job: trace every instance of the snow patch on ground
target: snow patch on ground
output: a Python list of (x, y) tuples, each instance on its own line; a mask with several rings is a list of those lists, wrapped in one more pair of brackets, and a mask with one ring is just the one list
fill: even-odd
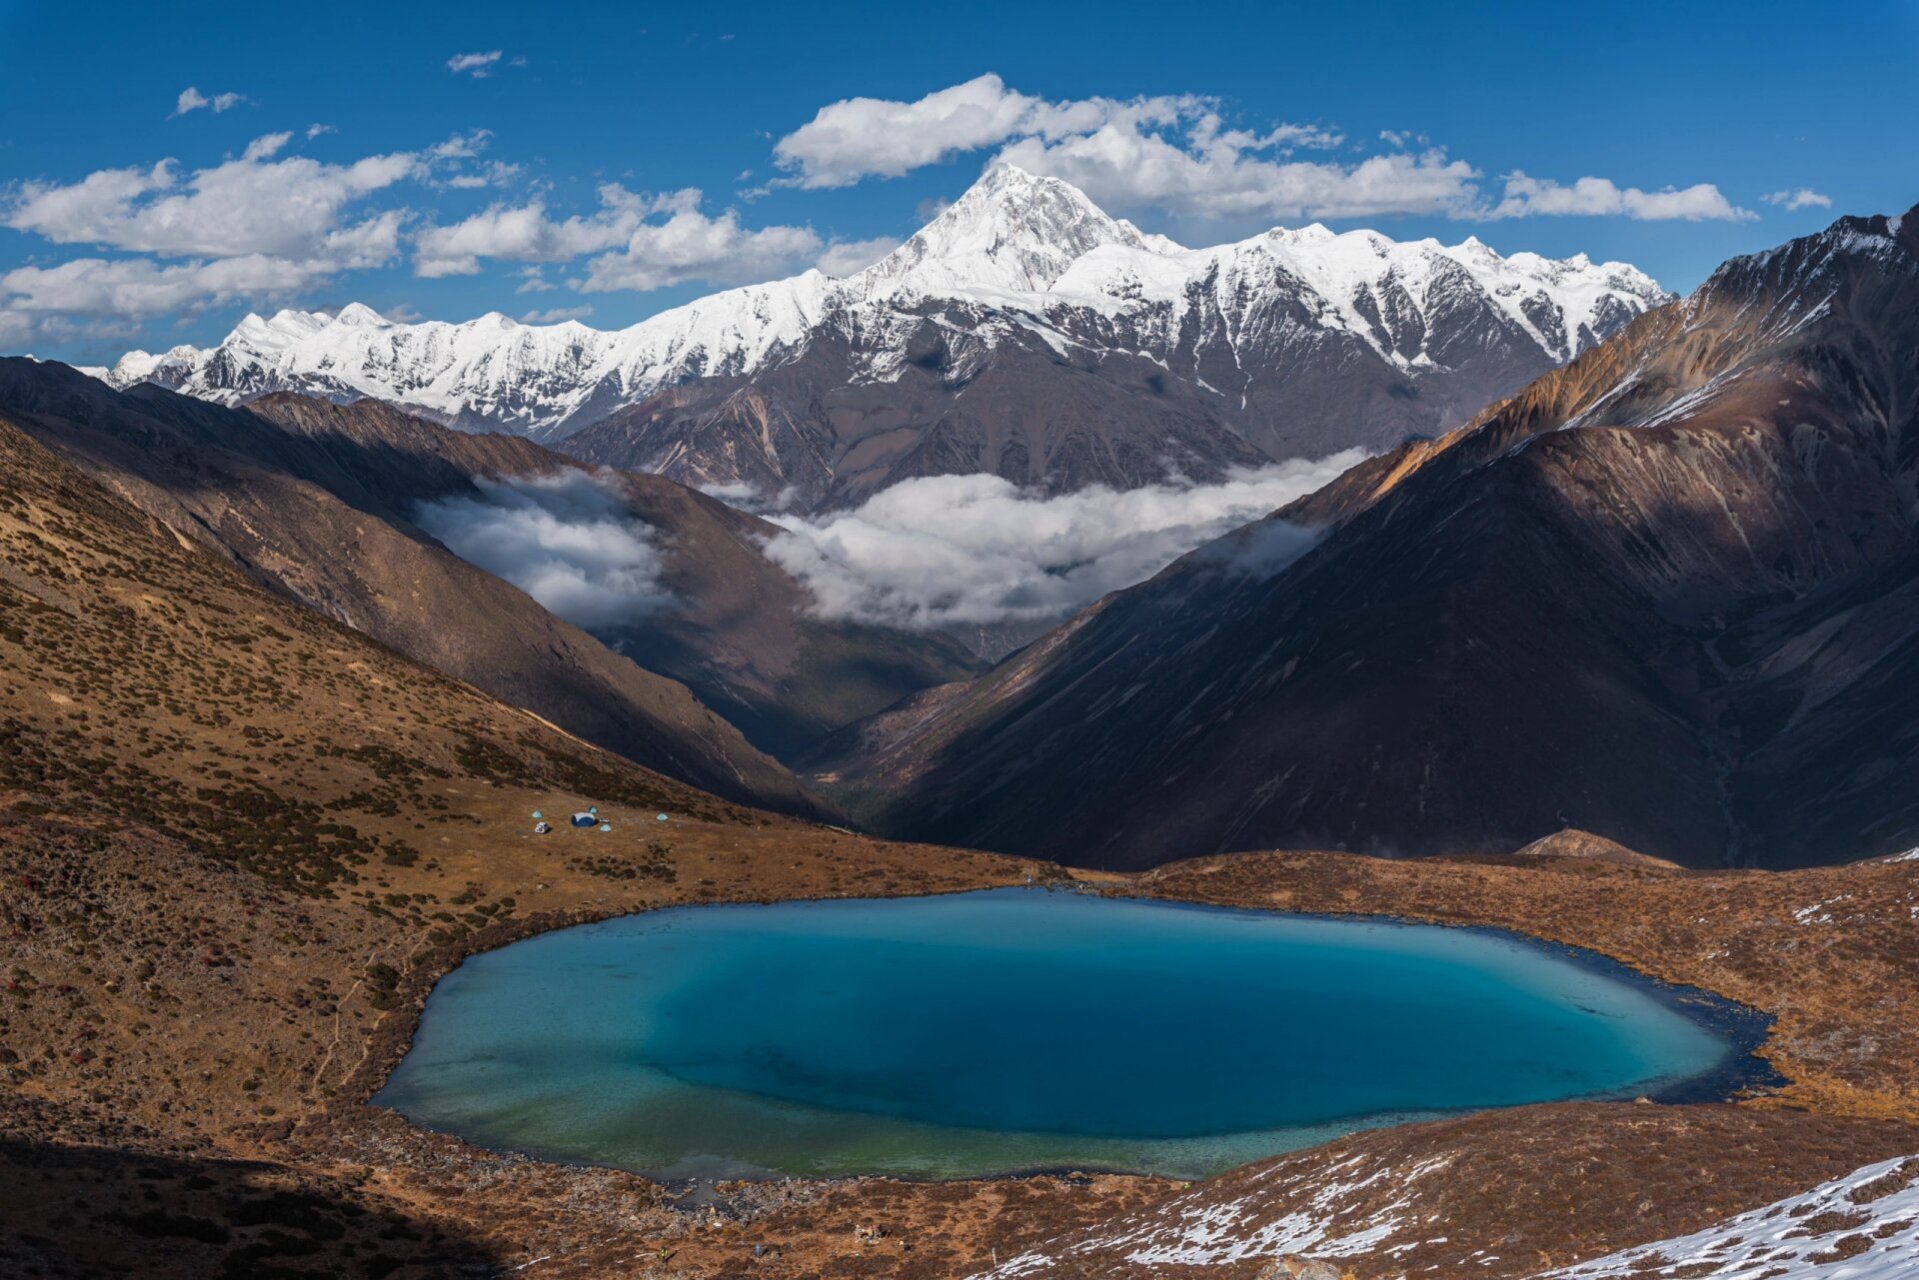
[(1537, 1280), (1757, 1280), (1762, 1276), (1805, 1280), (1910, 1280), (1919, 1275), (1919, 1157), (1902, 1157), (1873, 1164), (1807, 1192), (1738, 1216), (1691, 1235), (1660, 1241), (1542, 1274)]

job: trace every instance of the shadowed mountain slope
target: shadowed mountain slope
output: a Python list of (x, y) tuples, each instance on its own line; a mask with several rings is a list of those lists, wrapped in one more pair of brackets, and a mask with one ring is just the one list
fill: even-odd
[(405, 498), (471, 489), (471, 471), (495, 467), (516, 473), (543, 461), (537, 446), (508, 438), (351, 431), (352, 422), (311, 434), (281, 431), (261, 418), (146, 387), (124, 396), (64, 367), (0, 359), (0, 411), (171, 528), (221, 553), (257, 583), (330, 616), (425, 664), (471, 684), (638, 763), (731, 799), (804, 814), (820, 810), (784, 768), (746, 743), (733, 726), (704, 706), (682, 685), (642, 669), (548, 612), (518, 589), (468, 564), (404, 521)]
[[(618, 1247), (588, 1272), (629, 1270), (635, 1239), (659, 1239), (684, 1221), (644, 1179), (482, 1152), (362, 1104), (409, 1041), (428, 988), (467, 954), (565, 924), (673, 903), (842, 892), (936, 892), (1018, 880), (1018, 866), (957, 851), (901, 849), (731, 805), (602, 750), (257, 584), (214, 547), (161, 523), (0, 416), (0, 924), (8, 979), (0, 1051), (0, 1275), (17, 1276), (427, 1276), (503, 1274), (552, 1254)], [(530, 811), (561, 812), (597, 803), (612, 829), (533, 833)]]
[[(602, 472), (595, 479), (623, 507), (623, 515), (648, 529), (660, 562), (658, 605), (629, 619), (594, 622), (593, 634), (647, 670), (683, 683), (764, 752), (782, 758), (912, 692), (976, 673), (981, 665), (952, 637), (817, 618), (809, 592), (761, 552), (777, 527), (660, 475)], [(373, 400), (344, 406), (284, 393), (253, 401), (248, 410), (301, 437), (320, 443), (359, 488), (334, 490), (354, 505), (381, 511), (398, 524), (418, 517), (421, 501), (481, 496), (474, 479), (551, 476), (588, 469), (523, 439), (498, 435), (475, 436), (438, 426)]]
[[(1690, 299), (1652, 313), (1456, 432), (1371, 460), (1324, 490), (1183, 559), (1145, 585), (1114, 595), (971, 684), (933, 690), (835, 738), (814, 761), (821, 778), (887, 831), (1096, 865), (1138, 868), (1187, 852), (1312, 845), (1412, 854), (1514, 847), (1570, 825), (1686, 865), (1821, 863), (1905, 847), (1919, 841), (1919, 634), (1919, 216), (1842, 219), (1824, 233), (1724, 265)], [(1292, 523), (1326, 526), (1307, 552), (1288, 562)]]

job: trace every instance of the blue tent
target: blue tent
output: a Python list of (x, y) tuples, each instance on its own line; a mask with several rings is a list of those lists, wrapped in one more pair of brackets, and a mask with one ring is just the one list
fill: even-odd
[(593, 813), (580, 812), (572, 815), (571, 825), (576, 828), (589, 829), (598, 826), (598, 819)]

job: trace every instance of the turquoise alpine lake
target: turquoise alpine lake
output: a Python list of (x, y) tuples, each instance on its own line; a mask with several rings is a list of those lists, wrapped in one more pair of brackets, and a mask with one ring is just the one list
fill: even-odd
[(1075, 1167), (1197, 1177), (1364, 1127), (1496, 1106), (1667, 1093), (1724, 1072), (1741, 1056), (1736, 1034), (1691, 1000), (1607, 964), (1498, 932), (1232, 910), (1016, 888), (925, 898), (674, 908), (553, 932), (467, 959), (430, 996), (412, 1048), (374, 1102), (481, 1145), (618, 1166), (665, 1178), (877, 1173), (938, 1179)]

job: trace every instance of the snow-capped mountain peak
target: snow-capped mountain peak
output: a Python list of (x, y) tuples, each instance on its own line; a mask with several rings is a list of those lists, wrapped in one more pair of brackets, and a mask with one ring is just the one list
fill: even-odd
[[(364, 305), (356, 302), (347, 305), (334, 316), (332, 323), (353, 326), (381, 326), (389, 323), (378, 313)], [(507, 319), (496, 312), (488, 315), (487, 320), (497, 317), (500, 321)]]
[(1113, 243), (1147, 250), (1146, 238), (1131, 224), (1107, 215), (1077, 188), (1058, 179), (1034, 175), (1013, 165), (997, 166), (890, 255), (848, 280), (849, 285), (871, 299), (899, 295), (940, 296), (1044, 292), (1083, 254)]
[[(345, 400), (378, 397), (469, 429), (503, 429), (556, 440), (671, 387), (682, 404), (705, 379), (757, 379), (800, 360), (831, 336), (840, 387), (891, 383), (918, 367), (971, 378), (1001, 350), (1042, 345), (1054, 360), (1145, 360), (1207, 398), (1196, 412), (1224, 414), (1222, 427), (1269, 451), (1305, 427), (1314, 440), (1341, 436), (1327, 415), (1367, 416), (1367, 440), (1401, 430), (1434, 430), (1585, 348), (1667, 297), (1647, 276), (1624, 264), (1500, 255), (1473, 237), (1454, 247), (1314, 224), (1193, 250), (1108, 214), (1069, 182), (999, 165), (884, 259), (841, 280), (816, 272), (713, 294), (618, 331), (518, 322), (496, 311), (464, 323), (390, 321), (368, 306), (247, 316), (217, 348), (128, 353), (107, 375), (118, 386), (146, 380), (233, 405), (281, 389)], [(1360, 398), (1310, 390), (1377, 360), (1382, 367), (1362, 377), (1427, 383), (1416, 410), (1365, 408)]]

